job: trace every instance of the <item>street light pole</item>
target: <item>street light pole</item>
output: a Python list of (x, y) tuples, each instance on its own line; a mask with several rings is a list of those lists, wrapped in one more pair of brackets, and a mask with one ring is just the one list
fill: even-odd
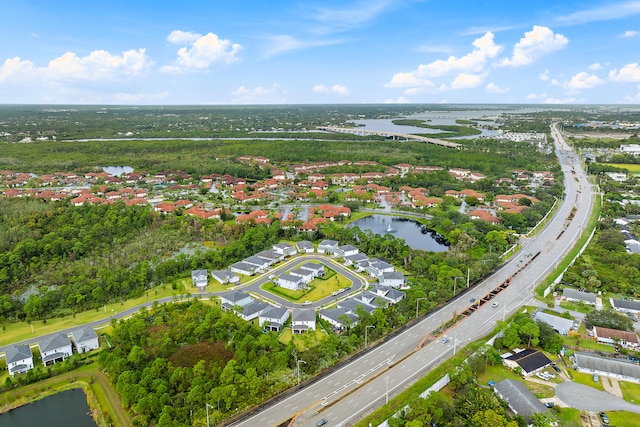
[(215, 408), (211, 405), (207, 403), (205, 403), (206, 407), (206, 415), (207, 427), (210, 427), (209, 419), (209, 415), (208, 410), (210, 406), (213, 410)]
[(386, 404), (390, 403), (389, 402), (389, 377), (388, 375), (384, 378), (386, 378)]
[(300, 383), (300, 362), (301, 362), (305, 364), (307, 363), (303, 360), (298, 359), (296, 360), (297, 370), (297, 380), (298, 386)]
[(419, 304), (420, 300), (426, 300), (429, 298), (425, 298), (423, 297), (421, 298), (417, 298), (416, 305), (416, 318), (418, 318), (418, 312)]
[(375, 326), (373, 325), (366, 325), (365, 330), (365, 350), (367, 347), (367, 333), (369, 328), (374, 328), (375, 330)]

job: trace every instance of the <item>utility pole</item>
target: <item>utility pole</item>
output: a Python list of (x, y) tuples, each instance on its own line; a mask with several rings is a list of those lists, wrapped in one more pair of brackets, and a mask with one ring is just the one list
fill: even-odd
[(208, 411), (209, 407), (211, 407), (213, 411), (214, 407), (213, 406), (207, 403), (205, 403), (206, 407), (206, 415), (207, 427), (210, 427), (209, 419), (209, 415)]
[(374, 328), (375, 330), (375, 326), (373, 325), (366, 325), (365, 330), (365, 350), (367, 347), (367, 332), (369, 328)]
[(426, 300), (429, 298), (425, 298), (424, 297), (420, 298), (417, 298), (416, 305), (416, 318), (418, 318), (418, 309), (420, 300)]
[(296, 359), (297, 371), (297, 380), (298, 386), (300, 383), (300, 362), (301, 362), (305, 364), (307, 363), (304, 360)]

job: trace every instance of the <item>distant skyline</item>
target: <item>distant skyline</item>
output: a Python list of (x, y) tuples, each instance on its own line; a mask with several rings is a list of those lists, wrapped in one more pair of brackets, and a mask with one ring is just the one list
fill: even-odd
[(469, 0), (446, 2), (433, 0), (225, 1), (152, 2), (148, 0), (95, 2), (26, 0), (6, 0), (0, 15), (0, 104), (109, 104), (142, 105), (203, 104), (463, 103), (596, 104), (640, 104), (640, 1), (594, 1), (480, 2)]

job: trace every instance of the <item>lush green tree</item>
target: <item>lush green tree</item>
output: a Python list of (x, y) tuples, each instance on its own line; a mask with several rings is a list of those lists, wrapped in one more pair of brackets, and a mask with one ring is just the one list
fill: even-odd
[(592, 310), (585, 316), (585, 320), (589, 325), (628, 331), (633, 331), (633, 321), (628, 317), (613, 310)]

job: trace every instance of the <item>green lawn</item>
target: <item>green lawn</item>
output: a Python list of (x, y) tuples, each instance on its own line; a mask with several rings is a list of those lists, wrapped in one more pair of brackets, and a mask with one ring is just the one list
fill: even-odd
[(640, 164), (619, 164), (605, 163), (605, 165), (612, 166), (614, 167), (628, 169), (629, 173), (636, 174), (640, 174)]
[(559, 408), (557, 407), (553, 409), (558, 411), (557, 415), (560, 426), (582, 426), (580, 415), (580, 410), (572, 408)]
[(166, 284), (151, 289), (145, 292), (143, 296), (125, 301), (108, 304), (97, 310), (92, 310), (76, 314), (75, 317), (69, 316), (47, 320), (45, 325), (42, 321), (35, 321), (31, 324), (24, 322), (6, 324), (2, 332), (0, 332), (0, 345), (6, 345), (31, 338), (66, 329), (81, 325), (101, 319), (105, 320), (105, 324), (109, 323), (109, 317), (126, 309), (134, 307), (145, 302), (154, 300), (165, 297), (184, 295), (185, 290), (181, 285), (177, 284), (177, 289), (172, 289), (172, 286)]
[(299, 334), (293, 335), (290, 328), (285, 328), (282, 332), (278, 339), (282, 343), (286, 345), (293, 339), (294, 344), (297, 350), (303, 352), (309, 349), (317, 346), (321, 344), (321, 342), (327, 338), (326, 332), (320, 329), (316, 329), (315, 331), (309, 331), (303, 334)]
[[(613, 353), (613, 347), (605, 344), (601, 344), (589, 337), (580, 337), (578, 346), (577, 344), (578, 349), (586, 349), (596, 351), (600, 351), (608, 353)], [(565, 346), (572, 348), (572, 349), (576, 347), (576, 343), (577, 341), (575, 336), (562, 336), (563, 342)]]
[(610, 420), (610, 425), (614, 426), (631, 426), (638, 425), (638, 414), (624, 411), (605, 411)]
[(292, 302), (309, 301), (317, 301), (331, 295), (334, 291), (351, 286), (352, 282), (345, 277), (339, 274), (334, 272), (334, 274), (326, 280), (317, 278), (311, 281), (307, 286), (308, 290), (292, 290), (280, 287), (273, 283), (269, 282), (260, 287), (269, 292), (284, 298)]
[(635, 404), (636, 402), (640, 403), (640, 384), (628, 382), (618, 381), (621, 390), (624, 398), (627, 401)]
[(570, 302), (564, 301), (560, 303), (560, 307), (571, 311), (577, 311), (586, 314), (595, 309), (593, 308), (595, 307), (589, 305), (572, 303), (573, 302)]
[(604, 388), (602, 384), (601, 379), (596, 383), (593, 379), (593, 375), (591, 374), (574, 371), (571, 372), (574, 382), (588, 386), (599, 390), (604, 391)]

